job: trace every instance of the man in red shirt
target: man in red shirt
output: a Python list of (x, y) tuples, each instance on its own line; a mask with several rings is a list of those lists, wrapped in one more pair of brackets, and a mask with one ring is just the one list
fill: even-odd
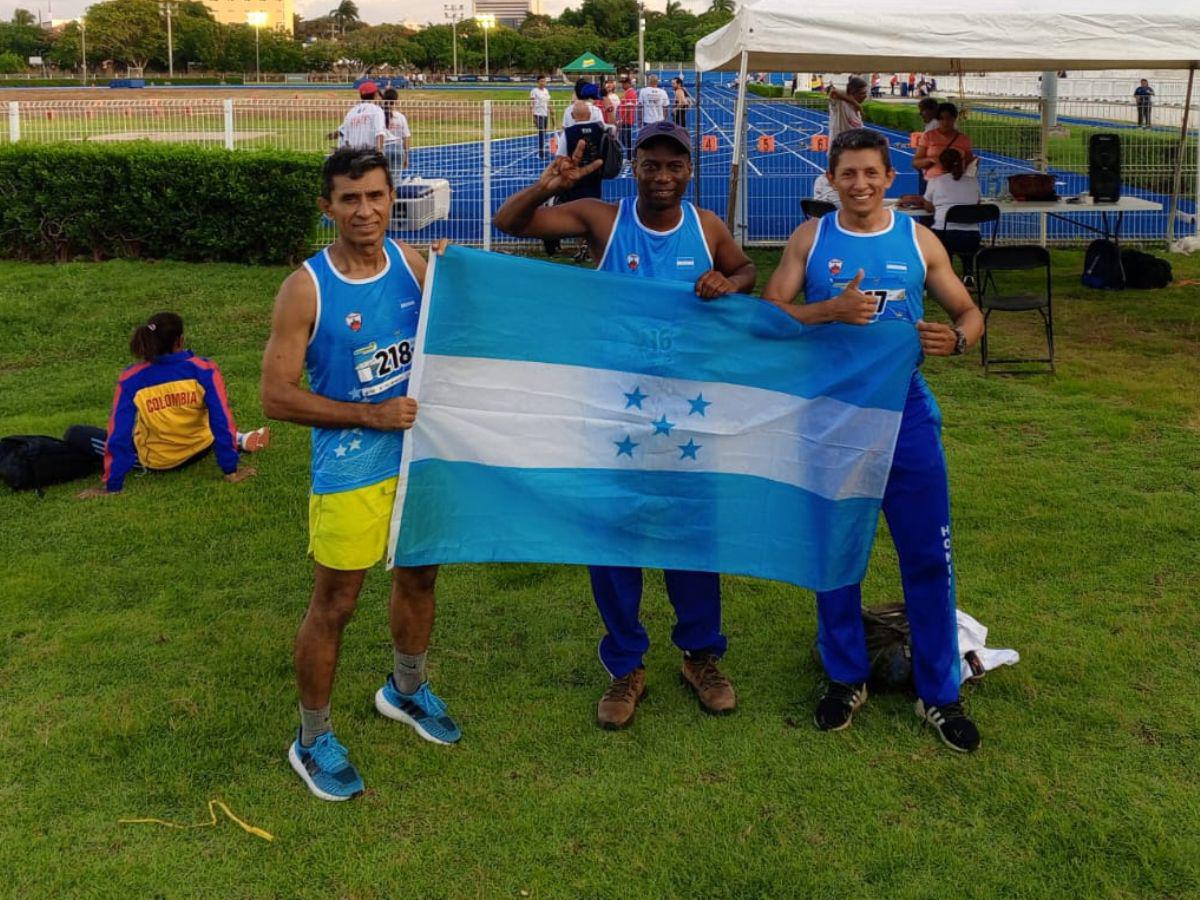
[(628, 75), (621, 78), (622, 96), (618, 112), (619, 120), (619, 137), (628, 158), (632, 158), (632, 141), (633, 131), (637, 118), (638, 95), (634, 79)]

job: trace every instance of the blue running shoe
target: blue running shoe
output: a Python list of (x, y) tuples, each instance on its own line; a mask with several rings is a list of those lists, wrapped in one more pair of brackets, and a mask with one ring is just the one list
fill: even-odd
[(461, 739), (460, 729), (451, 717), (447, 715), (445, 703), (432, 692), (428, 681), (423, 682), (415, 693), (409, 694), (402, 693), (396, 688), (393, 677), (390, 673), (386, 682), (375, 694), (375, 707), (385, 717), (411, 725), (424, 740), (439, 744), (453, 744)]
[(328, 801), (346, 801), (362, 793), (365, 787), (357, 771), (348, 759), (348, 752), (337, 740), (332, 732), (326, 732), (318, 737), (310, 747), (300, 745), (299, 732), (289, 751), (288, 756), (290, 764), (315, 796)]

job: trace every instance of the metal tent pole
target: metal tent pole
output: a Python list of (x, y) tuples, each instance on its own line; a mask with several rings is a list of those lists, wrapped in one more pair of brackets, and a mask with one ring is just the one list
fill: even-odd
[(695, 116), (693, 146), (692, 150), (693, 160), (693, 203), (697, 208), (701, 207), (701, 191), (700, 187), (701, 165), (701, 107), (702, 73), (698, 68), (695, 73), (695, 97), (693, 105)]
[(730, 171), (726, 223), (736, 239), (736, 219), (740, 170), (745, 149), (744, 139), (747, 85), (748, 51), (741, 51), (738, 81), (738, 93), (735, 112), (733, 143), (733, 154)]
[[(1182, 165), (1185, 152), (1189, 121), (1189, 115), (1192, 101), (1195, 66), (1192, 66), (1189, 70), (1185, 101), (1172, 181), (1172, 190), (1167, 224), (1166, 239), (1172, 242), (1175, 238), (1175, 225), (1178, 209), (1178, 202), (1182, 184)], [(1198, 231), (1200, 233), (1200, 208), (1196, 210)]]

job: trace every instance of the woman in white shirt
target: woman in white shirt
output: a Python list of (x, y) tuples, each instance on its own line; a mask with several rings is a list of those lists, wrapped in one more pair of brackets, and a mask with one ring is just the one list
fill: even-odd
[(407, 168), (411, 144), (411, 132), (406, 117), (394, 107), (399, 93), (393, 88), (388, 88), (382, 95), (382, 105), (385, 117), (387, 132), (384, 145), (384, 155), (388, 158), (391, 169), (396, 172)]
[(938, 161), (947, 174), (927, 182), (923, 203), (926, 210), (934, 214), (933, 230), (951, 255), (958, 254), (963, 262), (964, 281), (974, 277), (974, 256), (980, 246), (980, 232), (978, 224), (946, 224), (946, 212), (954, 205), (977, 205), (982, 197), (976, 176), (964, 174), (964, 155), (954, 148), (948, 148), (940, 154)]

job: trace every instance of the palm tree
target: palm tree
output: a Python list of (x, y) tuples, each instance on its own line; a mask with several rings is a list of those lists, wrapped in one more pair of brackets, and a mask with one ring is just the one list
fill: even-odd
[(670, 17), (681, 12), (683, 7), (681, 0), (668, 0), (665, 7), (665, 16)]
[(334, 9), (330, 11), (329, 15), (338, 26), (340, 31), (344, 36), (347, 24), (352, 24), (359, 21), (359, 11), (357, 5), (351, 0), (341, 0), (338, 6)]
[(711, 0), (709, 12), (718, 12), (732, 14), (736, 14), (736, 6), (734, 0)]
[(18, 8), (12, 13), (11, 23), (16, 26), (22, 26), (27, 27), (36, 25), (37, 21), (33, 13), (25, 9)]

